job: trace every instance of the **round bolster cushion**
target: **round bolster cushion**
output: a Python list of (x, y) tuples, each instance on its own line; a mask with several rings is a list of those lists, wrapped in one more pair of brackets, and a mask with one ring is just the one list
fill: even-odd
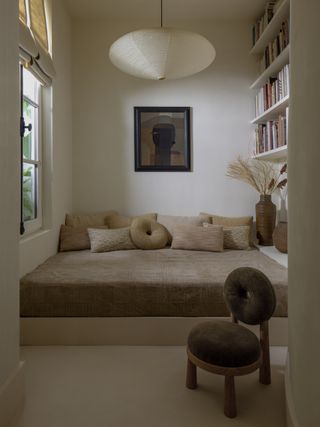
[(163, 248), (167, 245), (168, 241), (168, 234), (166, 228), (162, 225), (155, 221), (140, 217), (133, 220), (130, 229), (131, 238), (136, 246), (141, 249), (159, 249)]
[(245, 323), (250, 324), (257, 324), (269, 320), (275, 310), (276, 302), (275, 292), (271, 283), (267, 276), (259, 270), (249, 267), (241, 267), (232, 271), (228, 276), (224, 285), (224, 296), (229, 310), (234, 314), (236, 318)]

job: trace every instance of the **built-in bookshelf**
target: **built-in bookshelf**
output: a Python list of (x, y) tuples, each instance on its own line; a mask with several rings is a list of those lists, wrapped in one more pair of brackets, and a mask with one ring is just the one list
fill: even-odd
[(269, 67), (262, 71), (258, 78), (254, 81), (250, 87), (250, 89), (256, 89), (263, 86), (271, 76), (278, 74), (285, 66), (285, 65), (289, 64), (289, 50), (290, 46), (288, 44), (286, 47), (276, 58), (269, 66)]
[(251, 124), (255, 124), (264, 123), (268, 122), (268, 121), (276, 119), (280, 114), (285, 114), (286, 110), (286, 109), (289, 105), (289, 96), (286, 97), (281, 99), (280, 101), (273, 105), (268, 109), (261, 114), (255, 117), (251, 122)]
[(253, 46), (250, 53), (253, 54), (262, 54), (264, 50), (268, 43), (276, 37), (278, 33), (282, 23), (289, 17), (290, 7), (290, 0), (284, 0), (279, 2), (275, 2), (276, 6), (273, 10), (273, 14), (270, 20), (262, 33), (259, 38), (253, 40)]
[(290, 71), (289, 66), (290, 55), (289, 34), (290, 19), (289, 15), (290, 7), (290, 0), (280, 0), (276, 1), (267, 1), (264, 12), (252, 28), (253, 47), (250, 54), (259, 55), (260, 73), (250, 88), (255, 91), (255, 116), (251, 122), (255, 127), (255, 137), (254, 158), (275, 161), (285, 160), (287, 155), (288, 135), (289, 100), (290, 95), (289, 90)]

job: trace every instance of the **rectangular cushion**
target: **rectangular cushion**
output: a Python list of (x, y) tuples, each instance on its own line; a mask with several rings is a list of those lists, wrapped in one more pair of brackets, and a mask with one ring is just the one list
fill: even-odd
[(223, 226), (214, 226), (210, 225), (209, 227), (193, 226), (188, 225), (186, 226), (176, 226), (173, 230), (173, 236), (171, 248), (174, 249), (194, 250), (220, 252), (223, 251)]
[[(68, 251), (83, 250), (90, 249), (90, 241), (88, 233), (86, 226), (78, 226), (74, 227), (65, 225), (61, 225), (60, 231), (59, 250), (61, 252)], [(107, 228), (107, 226), (99, 226), (99, 228)]]
[(172, 240), (173, 229), (177, 226), (183, 225), (198, 226), (202, 226), (204, 222), (210, 222), (209, 216), (205, 214), (204, 215), (200, 214), (199, 216), (184, 216), (164, 215), (158, 214), (157, 222), (161, 224), (167, 229), (169, 236), (169, 244)]
[[(235, 226), (233, 227), (223, 227), (224, 241), (224, 249), (246, 250), (250, 249), (250, 226)], [(216, 227), (215, 225), (204, 223), (204, 227)]]
[(149, 213), (144, 215), (136, 216), (131, 216), (113, 215), (109, 215), (105, 220), (105, 224), (108, 225), (109, 229), (113, 229), (120, 228), (130, 227), (130, 226), (134, 219), (139, 218), (145, 218), (147, 219), (156, 221), (157, 219), (157, 214), (155, 213)]
[(231, 217), (221, 216), (217, 215), (204, 213), (200, 213), (200, 215), (207, 215), (211, 218), (209, 222), (214, 225), (220, 225), (224, 227), (243, 226), (249, 226), (250, 228), (250, 245), (252, 246), (254, 245), (253, 226), (253, 216)]
[(114, 215), (118, 212), (111, 210), (108, 211), (100, 212), (99, 213), (79, 214), (67, 214), (65, 220), (65, 225), (73, 227), (83, 226), (86, 227), (90, 227), (101, 226), (105, 225), (105, 218), (110, 215)]
[(96, 252), (94, 253), (122, 250), (136, 249), (136, 247), (132, 241), (130, 235), (130, 228), (128, 227), (126, 228), (112, 229), (100, 229), (88, 228), (88, 232), (90, 240), (91, 248), (91, 252)]

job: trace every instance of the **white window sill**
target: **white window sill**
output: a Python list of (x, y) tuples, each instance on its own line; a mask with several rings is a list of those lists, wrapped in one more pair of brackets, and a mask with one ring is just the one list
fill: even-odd
[(41, 229), (26, 235), (23, 235), (20, 239), (20, 244), (22, 244), (44, 236), (51, 232), (51, 229)]

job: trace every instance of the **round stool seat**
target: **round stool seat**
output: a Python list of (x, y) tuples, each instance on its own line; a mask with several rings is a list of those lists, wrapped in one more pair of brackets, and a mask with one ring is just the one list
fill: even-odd
[(223, 367), (241, 367), (252, 364), (258, 360), (260, 356), (261, 349), (259, 341), (255, 334), (246, 328), (240, 325), (226, 321), (218, 320), (214, 320), (201, 323), (193, 328), (190, 333), (188, 339), (188, 347), (192, 354), (199, 359), (207, 363)]

